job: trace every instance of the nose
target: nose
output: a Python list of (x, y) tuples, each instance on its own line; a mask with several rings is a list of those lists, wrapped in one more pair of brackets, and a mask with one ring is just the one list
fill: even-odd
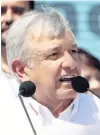
[(62, 65), (63, 68), (70, 68), (72, 70), (76, 68), (77, 63), (75, 59), (70, 55), (72, 54), (66, 53), (63, 60)]
[(7, 25), (11, 25), (11, 24), (13, 21), (13, 14), (11, 9), (9, 9), (11, 8), (7, 9), (7, 11), (5, 15), (5, 20)]

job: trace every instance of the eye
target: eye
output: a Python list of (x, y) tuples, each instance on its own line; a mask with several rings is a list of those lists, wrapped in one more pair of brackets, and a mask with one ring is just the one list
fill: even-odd
[(58, 52), (55, 52), (50, 55), (52, 56), (57, 56), (58, 54)]
[(12, 7), (12, 9), (15, 14), (19, 14), (20, 15), (24, 13), (25, 12), (25, 8), (21, 7)]
[(3, 6), (2, 8), (1, 6), (1, 15), (5, 14), (7, 10), (7, 7)]
[(70, 52), (71, 56), (75, 59), (79, 59), (79, 56), (77, 48), (75, 49), (70, 50)]
[(59, 56), (60, 55), (59, 52), (54, 52), (48, 56), (49, 59), (56, 60)]
[(74, 49), (70, 51), (73, 53), (78, 53), (78, 50)]

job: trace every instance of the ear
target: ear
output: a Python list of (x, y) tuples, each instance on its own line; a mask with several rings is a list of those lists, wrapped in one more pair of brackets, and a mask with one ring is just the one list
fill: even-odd
[(12, 63), (12, 69), (13, 71), (23, 83), (23, 81), (28, 81), (29, 79), (29, 78), (26, 73), (25, 70), (25, 66), (26, 68), (25, 64), (24, 64), (18, 59), (14, 59)]

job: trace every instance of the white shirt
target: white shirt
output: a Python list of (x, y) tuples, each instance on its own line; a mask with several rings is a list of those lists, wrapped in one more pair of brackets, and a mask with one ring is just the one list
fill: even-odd
[(30, 125), (25, 114), (23, 110), (23, 108), (18, 97), (17, 95), (16, 97), (16, 91), (15, 93), (14, 87), (15, 85), (15, 89), (16, 87), (18, 92), (18, 84), (14, 77), (9, 75), (10, 74), (6, 74), (3, 72), (1, 72), (0, 77), (0, 135), (26, 135), (30, 134), (28, 135), (33, 135), (33, 133), (31, 129)]
[[(100, 123), (100, 103), (99, 99), (98, 99), (92, 95), (84, 94), (79, 94), (77, 97), (70, 106), (59, 115), (58, 119), (65, 121), (67, 121), (83, 125), (99, 125)], [(49, 109), (35, 101), (33, 98), (24, 98), (24, 101), (32, 119), (33, 119), (33, 124), (34, 122), (34, 116), (39, 117), (40, 120), (41, 118), (41, 123), (44, 125), (50, 123), (52, 123), (52, 121), (54, 118), (54, 117), (50, 111), (49, 110)]]
[[(16, 82), (15, 78), (10, 78), (13, 83), (14, 88), (12, 87), (10, 82), (9, 81), (8, 77), (2, 74), (0, 78), (0, 83), (1, 81), (0, 88), (0, 133), (2, 133), (2, 135), (16, 135), (20, 134), (25, 135), (33, 135), (33, 133), (28, 120), (25, 113), (20, 101), (15, 91), (18, 91), (18, 82)], [(100, 123), (100, 100), (95, 97), (96, 96), (85, 94), (79, 94), (78, 96), (68, 108), (60, 114), (59, 119), (66, 122), (71, 122), (84, 125), (99, 125)], [(30, 117), (34, 127), (39, 135), (41, 130), (45, 125), (52, 124), (53, 120), (56, 119), (49, 110), (49, 109), (44, 106), (40, 104), (32, 98), (31, 97), (29, 98), (23, 98), (24, 102)], [(15, 88), (16, 90), (13, 89)]]
[[(93, 96), (94, 95), (83, 94), (79, 94), (77, 97), (69, 107), (59, 115), (58, 119), (65, 122), (71, 122), (76, 124), (85, 125), (99, 125), (100, 127), (100, 103), (99, 99)], [(34, 126), (37, 132), (42, 130), (42, 128), (48, 125), (53, 124), (55, 119), (51, 112), (50, 113), (49, 109), (44, 106), (40, 104), (32, 98), (24, 98), (24, 102), (26, 106), (31, 119)]]

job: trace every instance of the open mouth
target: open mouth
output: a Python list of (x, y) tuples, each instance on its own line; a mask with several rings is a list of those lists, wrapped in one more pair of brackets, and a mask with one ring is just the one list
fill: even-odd
[(69, 76), (71, 77), (66, 76), (59, 79), (60, 82), (68, 82), (72, 81), (75, 76)]
[(8, 31), (9, 27), (4, 27), (6, 28), (1, 28), (1, 33)]
[(4, 29), (6, 30), (2, 30), (1, 33), (4, 33), (8, 31), (8, 29)]

